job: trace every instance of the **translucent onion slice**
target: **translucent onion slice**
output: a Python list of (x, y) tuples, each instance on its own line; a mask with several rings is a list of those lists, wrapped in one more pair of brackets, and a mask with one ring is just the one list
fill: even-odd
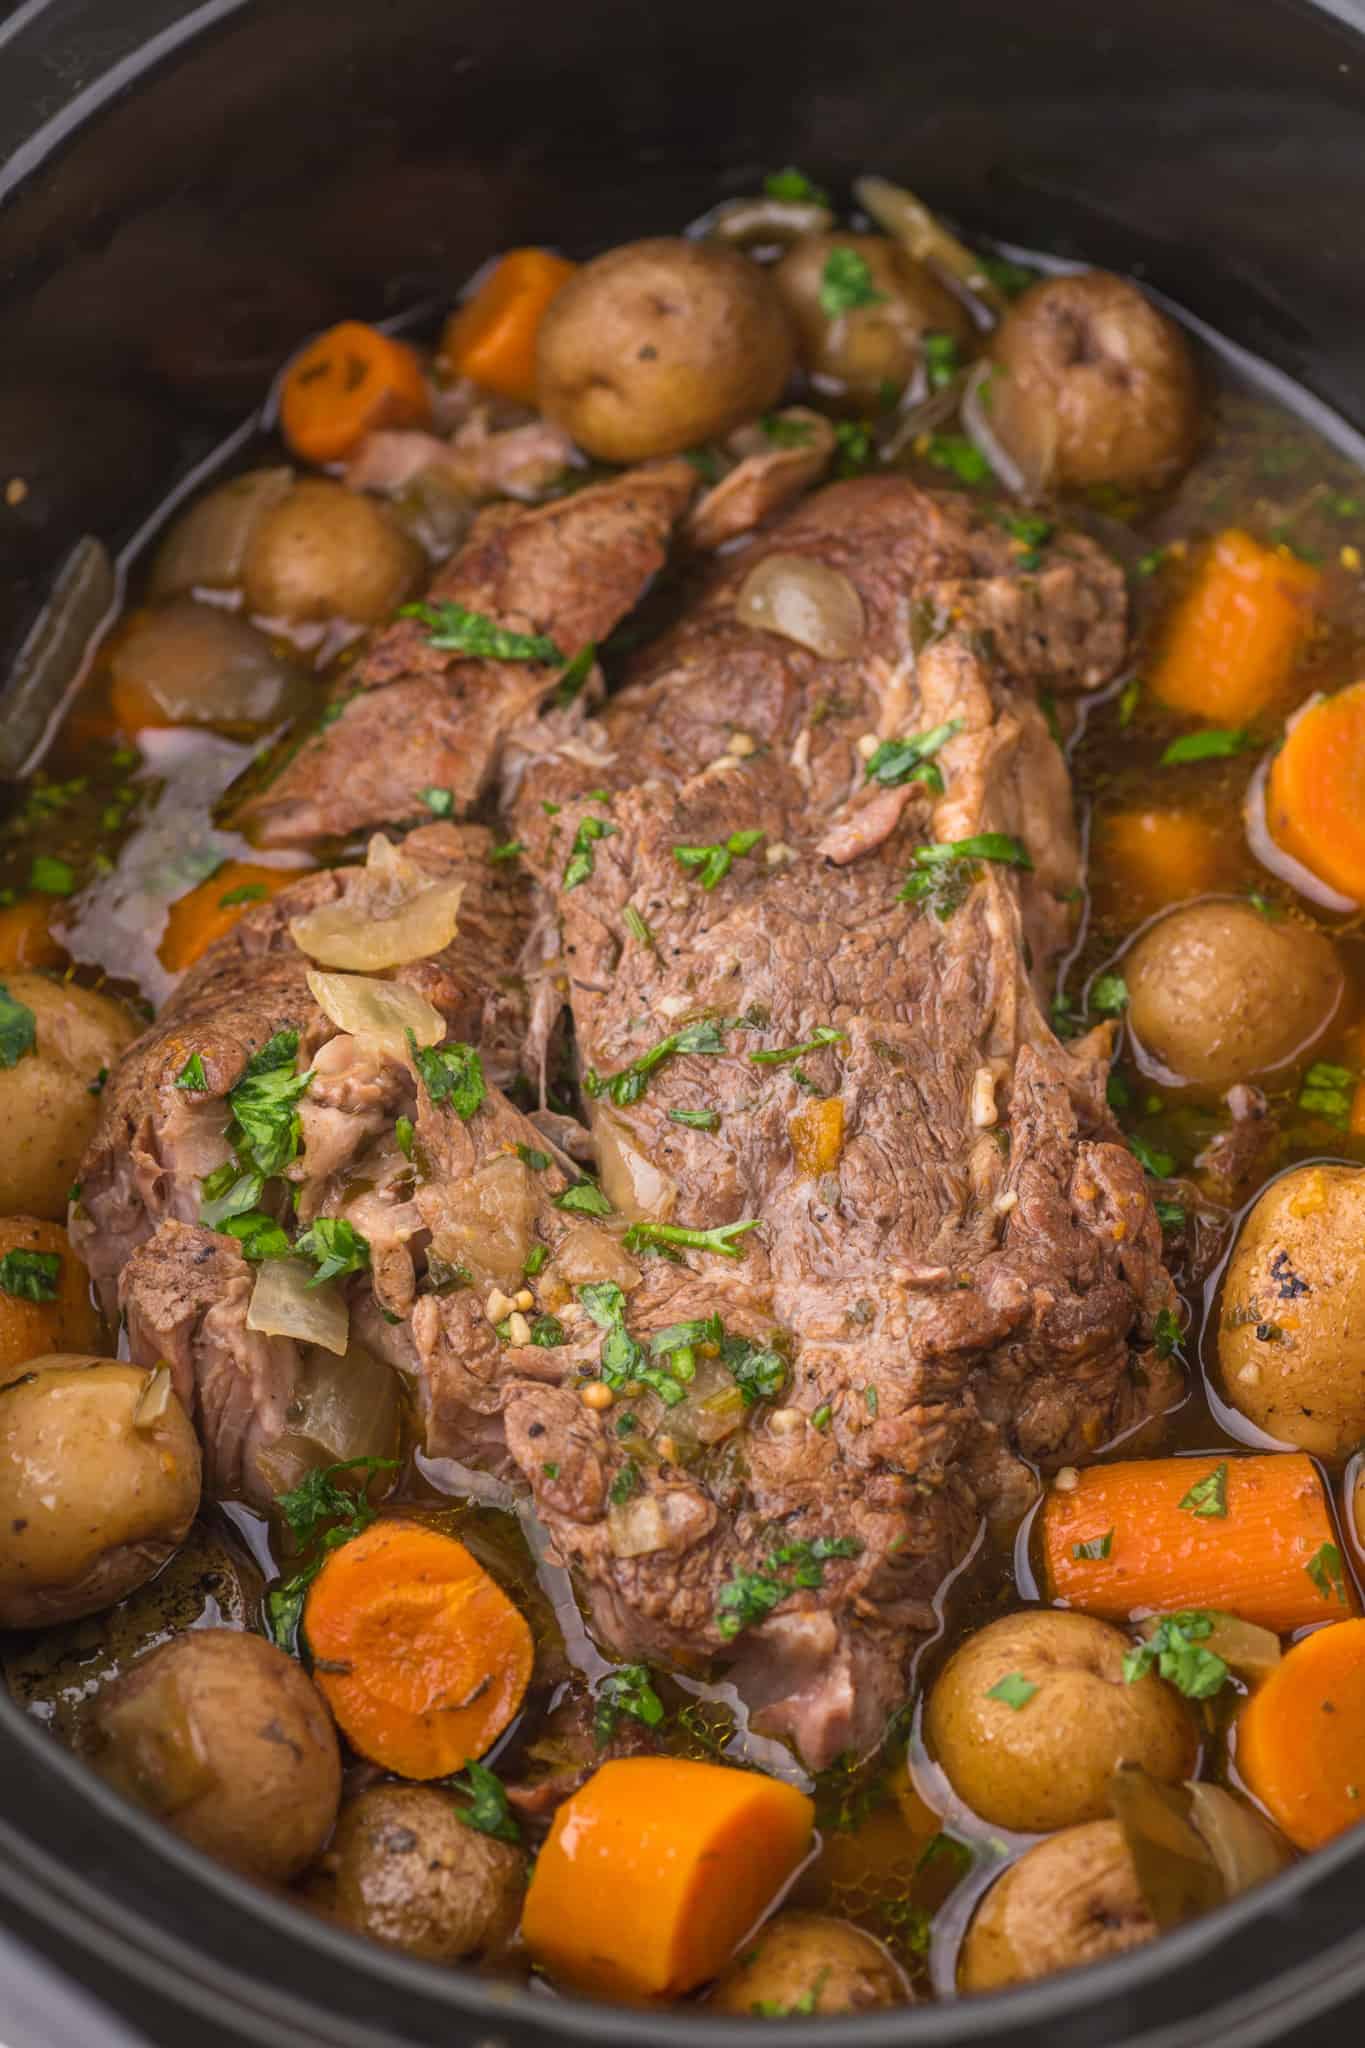
[(1187, 1789), (1158, 1782), (1138, 1765), (1124, 1763), (1113, 1773), (1108, 1786), (1110, 1807), (1122, 1830), (1143, 1898), (1158, 1927), (1165, 1931), (1224, 1902), (1228, 1891), (1213, 1851), (1190, 1819), (1191, 1803)]
[(340, 1356), (346, 1353), (349, 1341), (349, 1310), (341, 1295), (330, 1282), (310, 1289), (313, 1270), (305, 1261), (290, 1258), (265, 1260), (259, 1269), (246, 1317), (246, 1328), (270, 1336), (282, 1336), (319, 1347)]
[(669, 1541), (668, 1525), (660, 1496), (650, 1493), (637, 1496), (623, 1505), (610, 1507), (608, 1514), (608, 1538), (613, 1554), (619, 1558), (630, 1558), (649, 1554), (666, 1548)]
[[(360, 1458), (394, 1458), (398, 1453), (401, 1429), (401, 1398), (395, 1372), (354, 1341), (343, 1355), (305, 1353), (290, 1405), (290, 1429), (258, 1456), (257, 1463), (272, 1492), (279, 1494), (297, 1485), (311, 1469)], [(366, 1490), (375, 1498), (388, 1487), (389, 1477), (380, 1473), (369, 1478)], [(350, 1482), (359, 1492), (362, 1480), (358, 1474)]]
[(932, 267), (967, 295), (980, 325), (990, 326), (1008, 311), (1008, 299), (987, 273), (979, 256), (960, 242), (912, 192), (879, 177), (866, 176), (855, 181), (854, 191), (861, 205), (885, 231), (901, 244), (913, 259)]
[[(1353, 912), (1361, 906), (1355, 900), (1339, 893), (1283, 848), (1272, 836), (1266, 816), (1266, 788), (1271, 758), (1268, 753), (1257, 767), (1248, 786), (1244, 802), (1243, 819), (1249, 848), (1258, 862), (1287, 883), (1302, 896), (1326, 909), (1341, 913)], [(1320, 699), (1314, 695), (1296, 716), (1300, 715)]]
[(784, 637), (826, 659), (848, 659), (861, 651), (866, 625), (861, 596), (847, 577), (816, 559), (794, 554), (773, 553), (757, 564), (745, 579), (735, 599), (735, 615), (746, 625)]
[(370, 842), (364, 874), (348, 880), (346, 896), (291, 921), (289, 933), (301, 950), (321, 966), (374, 973), (431, 957), (449, 945), (455, 934), (464, 884), (448, 877), (434, 878), (378, 834)]
[(437, 1045), (446, 1035), (446, 1023), (439, 1011), (418, 992), (403, 985), (359, 975), (339, 974), (310, 969), (307, 975), (307, 986), (322, 1012), (341, 1032), (373, 1041), (401, 1057), (407, 1051), (407, 1034), (410, 1030), (419, 1046)]
[(963, 388), (960, 417), (965, 432), (1010, 494), (1030, 503), (1046, 490), (1055, 460), (1056, 428), (1055, 415), (1045, 409), (1027, 410), (1013, 401), (1010, 381), (992, 364), (984, 361), (974, 366)]
[(1294, 1860), (1291, 1848), (1266, 1820), (1223, 1788), (1207, 1782), (1188, 1782), (1185, 1788), (1191, 1802), (1191, 1819), (1216, 1861), (1230, 1898), (1277, 1874)]
[(678, 1192), (677, 1182), (635, 1145), (619, 1121), (608, 1114), (598, 1113), (593, 1118), (601, 1185), (612, 1207), (631, 1221), (666, 1221), (674, 1214)]

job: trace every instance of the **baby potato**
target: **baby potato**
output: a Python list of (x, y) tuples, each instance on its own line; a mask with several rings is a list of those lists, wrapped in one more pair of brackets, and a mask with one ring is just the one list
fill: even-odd
[(95, 1353), (102, 1342), (103, 1323), (92, 1299), (89, 1279), (84, 1266), (72, 1251), (64, 1227), (30, 1217), (16, 1216), (0, 1219), (0, 1378), (7, 1378), (12, 1370), (47, 1353)]
[(991, 355), (1007, 381), (1009, 411), (1047, 421), (1053, 446), (1052, 482), (1078, 488), (1104, 483), (1132, 487), (1160, 484), (1177, 474), (1192, 459), (1198, 431), (1198, 387), (1193, 358), (1181, 331), (1128, 280), (1098, 270), (1038, 281), (1017, 299), (992, 340)]
[[(862, 409), (879, 405), (886, 387), (904, 388), (920, 365), (924, 334), (935, 331), (965, 342), (973, 332), (961, 303), (922, 265), (886, 236), (824, 233), (801, 239), (777, 265), (772, 278), (796, 332), (802, 365), (820, 387)], [(839, 252), (846, 252), (864, 266), (872, 297), (868, 303), (830, 314), (823, 303), (827, 268)]]
[(1365, 1167), (1308, 1164), (1285, 1174), (1264, 1191), (1243, 1223), (1224, 1281), (1218, 1324), (1218, 1371), (1227, 1400), (1252, 1423), (1277, 1439), (1327, 1459), (1347, 1456), (1365, 1437)]
[[(0, 1212), (56, 1221), (65, 1218), (70, 1187), (98, 1119), (101, 1076), (109, 1072), (139, 1028), (122, 1004), (108, 996), (31, 971), (16, 971), (0, 984), (0, 1021), (9, 1020), (12, 1028), (0, 1037), (0, 1124), (6, 1135), (0, 1151)], [(28, 1013), (28, 1022), (12, 1013), (13, 1004)]]
[(338, 618), (365, 625), (381, 623), (415, 590), (423, 573), (425, 557), (384, 506), (327, 478), (304, 478), (263, 511), (252, 529), (243, 561), (242, 581), (247, 610), (260, 617), (298, 625)]
[(1143, 1069), (1166, 1084), (1181, 1083), (1218, 1096), (1237, 1083), (1282, 1083), (1307, 1064), (1340, 1010), (1346, 982), (1335, 948), (1329, 937), (1297, 919), (1270, 920), (1244, 900), (1217, 898), (1189, 904), (1168, 912), (1140, 936), (1124, 959), (1129, 1025)]
[(1134, 1867), (1118, 1822), (1106, 1819), (1067, 1829), (1034, 1847), (1006, 1869), (986, 1895), (968, 1931), (959, 1965), (959, 1986), (965, 1993), (999, 1989), (1125, 1952), (1154, 1938), (1158, 1929), (1142, 1897)]
[(718, 1979), (705, 2009), (718, 2012), (777, 2017), (856, 2013), (908, 2003), (910, 1992), (903, 1971), (879, 1941), (847, 1921), (821, 1913), (791, 1910), (777, 1913), (744, 1948)]
[[(1196, 1729), (1182, 1697), (1151, 1672), (1131, 1685), (1123, 1679), (1123, 1658), (1132, 1645), (1120, 1630), (1084, 1614), (1034, 1609), (1003, 1617), (974, 1634), (949, 1659), (931, 1691), (925, 1713), (925, 1740), (960, 1798), (988, 1824), (1022, 1833), (1044, 1832), (1098, 1819), (1108, 1813), (1107, 1783), (1120, 1761), (1140, 1764), (1155, 1778), (1175, 1783), (1192, 1771), (1199, 1750)], [(1037, 1688), (1017, 1705), (995, 1691), (1023, 1693), (1019, 1681)]]
[(233, 733), (275, 724), (303, 710), (310, 700), (307, 683), (277, 656), (267, 637), (235, 614), (185, 596), (140, 613), (116, 644), (110, 662), (112, 707), (120, 729), (129, 733), (149, 727), (196, 725)]
[(776, 403), (792, 371), (793, 341), (783, 309), (767, 275), (749, 259), (722, 245), (670, 238), (653, 238), (615, 248), (582, 267), (554, 297), (542, 321), (537, 344), (537, 380), (540, 409), (590, 454), (608, 463), (627, 463), (672, 454), (724, 436)]
[(152, 1577), (184, 1540), (200, 1504), (201, 1464), (197, 1439), (164, 1369), (155, 1375), (133, 1365), (82, 1355), (61, 1354), (33, 1359), (26, 1370), (0, 1389), (0, 1627), (37, 1627), (75, 1619), (107, 1608)]
[(100, 1696), (91, 1722), (90, 1760), (117, 1789), (164, 1820), (189, 1842), (244, 1874), (268, 1881), (289, 1882), (317, 1856), (335, 1823), (340, 1794), (340, 1757), (334, 1728), (322, 1695), (294, 1660), (256, 1635), (223, 1628), (190, 1631), (153, 1650)]
[(508, 1944), (519, 1922), (527, 1880), (527, 1857), (514, 1846), (471, 1828), (460, 1818), (455, 1801), (430, 1786), (384, 1784), (368, 1788), (343, 1809), (326, 1863), (335, 1883), (328, 1902), (333, 1915), (352, 1930), (429, 1962), (452, 1962), (469, 1956), (496, 1953)]

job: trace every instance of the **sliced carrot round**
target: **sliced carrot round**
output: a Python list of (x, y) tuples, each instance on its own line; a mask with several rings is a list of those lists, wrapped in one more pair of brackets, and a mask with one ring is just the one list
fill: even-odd
[(534, 1665), (534, 1643), (527, 1621), (463, 1544), (419, 1523), (385, 1518), (331, 1554), (308, 1594), (303, 1625), (316, 1677), (342, 1730), (358, 1754), (407, 1779), (427, 1780), (450, 1775), (484, 1754), (518, 1712)]
[(268, 899), (300, 879), (304, 870), (276, 868), (249, 862), (229, 861), (170, 906), (166, 928), (157, 951), (160, 962), (171, 973), (180, 973), (193, 964), (213, 943), (226, 935), (251, 904)]
[(1169, 707), (1218, 726), (1248, 725), (1285, 687), (1312, 622), (1312, 605), (1321, 579), (1317, 571), (1281, 550), (1264, 547), (1238, 528), (1217, 535), (1172, 615), (1150, 675), (1152, 693)]
[(430, 420), (431, 402), (420, 359), (411, 347), (362, 322), (344, 321), (319, 336), (288, 365), (280, 391), (280, 424), (288, 445), (302, 460), (321, 465), (346, 459), (370, 431), (380, 428), (425, 426)]
[(523, 403), (534, 403), (536, 395), (536, 342), (541, 320), (552, 298), (575, 273), (576, 265), (541, 248), (521, 248), (507, 252), (469, 300), (450, 316), (444, 330), (440, 350), (441, 363), (453, 374), (467, 377), (484, 388)]
[(1347, 1620), (1316, 1631), (1296, 1643), (1241, 1710), (1236, 1729), (1236, 1764), (1244, 1783), (1297, 1848), (1316, 1849), (1365, 1817), (1365, 1620)]
[(1292, 724), (1270, 770), (1267, 794), (1267, 823), (1275, 841), (1323, 881), (1346, 896), (1365, 902), (1365, 681), (1309, 705)]
[(1137, 809), (1112, 813), (1102, 818), (1097, 832), (1100, 860), (1094, 884), (1097, 900), (1105, 911), (1135, 921), (1165, 907), (1208, 892), (1217, 884), (1221, 867), (1219, 826), (1199, 814), (1171, 809)]

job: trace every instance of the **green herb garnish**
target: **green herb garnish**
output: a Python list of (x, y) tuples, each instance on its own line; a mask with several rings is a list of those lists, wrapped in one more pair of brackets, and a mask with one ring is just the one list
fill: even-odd
[(512, 1815), (505, 1789), (496, 1774), (479, 1762), (471, 1760), (464, 1771), (453, 1775), (445, 1781), (451, 1789), (468, 1796), (471, 1804), (457, 1809), (460, 1820), (472, 1829), (508, 1843), (519, 1844), (521, 1840), (520, 1827)]
[(838, 245), (829, 253), (822, 271), (819, 289), (819, 301), (822, 311), (832, 320), (848, 312), (885, 301), (886, 295), (875, 287), (869, 263), (859, 251)]
[(1112, 1528), (1099, 1536), (1072, 1545), (1072, 1557), (1077, 1561), (1098, 1561), (1106, 1559), (1110, 1556), (1115, 1532)]
[(1207, 1611), (1190, 1611), (1164, 1617), (1146, 1641), (1125, 1654), (1122, 1667), (1125, 1683), (1134, 1684), (1155, 1666), (1160, 1676), (1191, 1700), (1201, 1700), (1214, 1696), (1231, 1675), (1225, 1660), (1199, 1646), (1212, 1633), (1216, 1617)]
[(1188, 764), (1210, 759), (1229, 758), (1248, 750), (1254, 750), (1259, 743), (1247, 730), (1209, 728), (1178, 737), (1166, 747), (1161, 757), (1161, 765)]
[(753, 1063), (763, 1065), (781, 1065), (790, 1064), (815, 1051), (836, 1043), (846, 1042), (848, 1034), (831, 1026), (816, 1026), (809, 1039), (799, 1044), (782, 1048), (761, 1050), (749, 1053), (748, 1058)]
[(1329, 1541), (1322, 1544), (1305, 1566), (1305, 1570), (1324, 1600), (1336, 1599), (1344, 1607), (1347, 1603), (1346, 1585), (1342, 1555), (1337, 1545)]
[(1001, 1701), (1016, 1712), (1022, 1710), (1040, 1690), (1037, 1684), (1028, 1680), (1020, 1672), (1011, 1672), (1004, 1675), (993, 1685), (986, 1690), (985, 1697)]
[(660, 1726), (665, 1717), (665, 1708), (653, 1686), (648, 1668), (641, 1664), (630, 1664), (611, 1672), (600, 1683), (596, 1696), (594, 1719), (594, 1740), (597, 1747), (604, 1747), (610, 1740), (622, 1714), (627, 1714), (651, 1728)]
[(177, 1077), (174, 1085), (178, 1088), (190, 1092), (207, 1092), (208, 1084), (201, 1055), (197, 1052), (190, 1056)]
[(319, 1269), (307, 1286), (314, 1289), (329, 1280), (367, 1269), (371, 1266), (369, 1241), (345, 1219), (320, 1217), (298, 1239), (294, 1248), (297, 1254), (314, 1262)]
[(955, 719), (936, 726), (926, 733), (903, 740), (882, 741), (866, 763), (866, 776), (886, 787), (897, 787), (914, 782), (923, 782), (936, 793), (942, 793), (944, 786), (941, 770), (930, 758), (963, 728), (963, 720)]
[(583, 818), (578, 827), (562, 877), (562, 885), (566, 891), (576, 888), (593, 874), (595, 865), (594, 846), (600, 840), (617, 834), (619, 828), (607, 820), (590, 815)]
[(1227, 1497), (1228, 1463), (1224, 1460), (1204, 1478), (1193, 1484), (1178, 1503), (1179, 1508), (1199, 1518), (1226, 1518), (1228, 1514)]
[(0, 1256), (0, 1290), (12, 1297), (39, 1303), (56, 1300), (62, 1264), (61, 1254), (53, 1252), (13, 1249)]
[(407, 1037), (412, 1057), (429, 1097), (434, 1104), (448, 1102), (462, 1121), (468, 1122), (484, 1102), (487, 1091), (479, 1054), (474, 1047), (460, 1042), (442, 1047), (419, 1047), (410, 1028)]
[(674, 858), (685, 868), (694, 871), (703, 890), (711, 892), (729, 872), (735, 857), (750, 854), (764, 836), (762, 830), (744, 830), (732, 833), (725, 841), (704, 845), (674, 845), (673, 850)]
[(700, 1020), (664, 1038), (624, 1069), (609, 1077), (599, 1077), (591, 1068), (584, 1078), (585, 1091), (594, 1098), (605, 1096), (619, 1106), (627, 1106), (639, 1100), (645, 1092), (650, 1076), (661, 1066), (679, 1054), (721, 1054), (726, 1050), (719, 1026), (713, 1020)]
[(485, 614), (473, 611), (449, 600), (436, 603), (420, 602), (401, 606), (397, 616), (414, 619), (427, 628), (429, 643), (437, 650), (457, 653), (467, 657), (513, 661), (564, 663), (567, 659), (551, 638), (543, 635), (528, 635), (503, 628)]
[(7, 1069), (13, 1068), (21, 1058), (33, 1050), (36, 1042), (36, 1021), (34, 1012), (26, 1005), (12, 997), (6, 985), (0, 982), (0, 1067)]
[(734, 1222), (706, 1230), (648, 1222), (630, 1225), (622, 1241), (627, 1251), (689, 1249), (710, 1253), (736, 1260), (743, 1256), (743, 1249), (737, 1243), (738, 1239), (758, 1226), (761, 1219), (756, 1218)]
[(433, 816), (439, 819), (446, 819), (453, 816), (455, 805), (454, 792), (449, 787), (428, 786), (418, 792), (420, 799), (426, 806)]

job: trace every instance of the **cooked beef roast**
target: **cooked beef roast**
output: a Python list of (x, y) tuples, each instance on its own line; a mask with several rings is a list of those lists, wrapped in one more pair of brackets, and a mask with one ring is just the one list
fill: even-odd
[[(789, 1739), (813, 1767), (870, 1745), (907, 1688), (909, 1655), (935, 1624), (935, 1600), (988, 1521), (1019, 1512), (1043, 1468), (1080, 1456), (1170, 1405), (1176, 1385), (1157, 1320), (1175, 1302), (1144, 1177), (1104, 1104), (1109, 1029), (1063, 1046), (1048, 1025), (1044, 988), (1079, 874), (1065, 768), (1034, 691), (1089, 688), (1114, 672), (1125, 644), (1122, 577), (1088, 541), (1058, 536), (1040, 569), (989, 515), (885, 478), (824, 489), (730, 560), (604, 711), (537, 711), (553, 672), (436, 658), (407, 624), (380, 636), (362, 672), (369, 692), (294, 762), (254, 811), (268, 838), (293, 840), (412, 814), (411, 791), (437, 781), (469, 803), (500, 773), (513, 828), (556, 908), (563, 952), (542, 988), (571, 1007), (605, 1205), (494, 1085), (470, 1114), (405, 1061), (329, 1034), (286, 928), (300, 901), (348, 887), (347, 872), (314, 878), (251, 914), (191, 974), (112, 1084), (85, 1180), (80, 1249), (124, 1308), (135, 1358), (167, 1357), (194, 1403), (219, 1480), (253, 1495), (292, 1361), (245, 1330), (246, 1264), (197, 1225), (200, 1179), (226, 1155), (224, 1098), (252, 1050), (287, 1025), (312, 1071), (300, 1157), (287, 1168), (302, 1216), (344, 1214), (371, 1243), (371, 1270), (346, 1281), (354, 1335), (411, 1379), (429, 1453), (521, 1475), (606, 1647), (666, 1663), (729, 1658), (756, 1726)], [(571, 641), (594, 638), (633, 601), (692, 487), (671, 463), (486, 526), (437, 591)], [(502, 1077), (515, 995), (501, 986), (523, 927), (525, 892), (488, 869), (477, 829), (428, 828), (405, 841), (418, 858), (470, 864), (459, 933), (447, 956), (406, 972)], [(866, 630), (855, 654), (831, 660), (737, 619), (734, 599), (756, 564), (777, 555), (823, 564), (856, 591)], [(871, 747), (946, 725), (933, 777), (883, 785), (864, 771)], [(439, 707), (444, 753), (406, 752), (402, 692)], [(363, 723), (404, 760), (370, 789), (346, 766)], [(210, 1087), (190, 1102), (174, 1078), (197, 1049)], [(391, 1134), (400, 1113), (416, 1121), (410, 1165)], [(617, 1390), (610, 1407), (584, 1403), (585, 1377)], [(520, 552), (553, 533), (544, 574)]]

